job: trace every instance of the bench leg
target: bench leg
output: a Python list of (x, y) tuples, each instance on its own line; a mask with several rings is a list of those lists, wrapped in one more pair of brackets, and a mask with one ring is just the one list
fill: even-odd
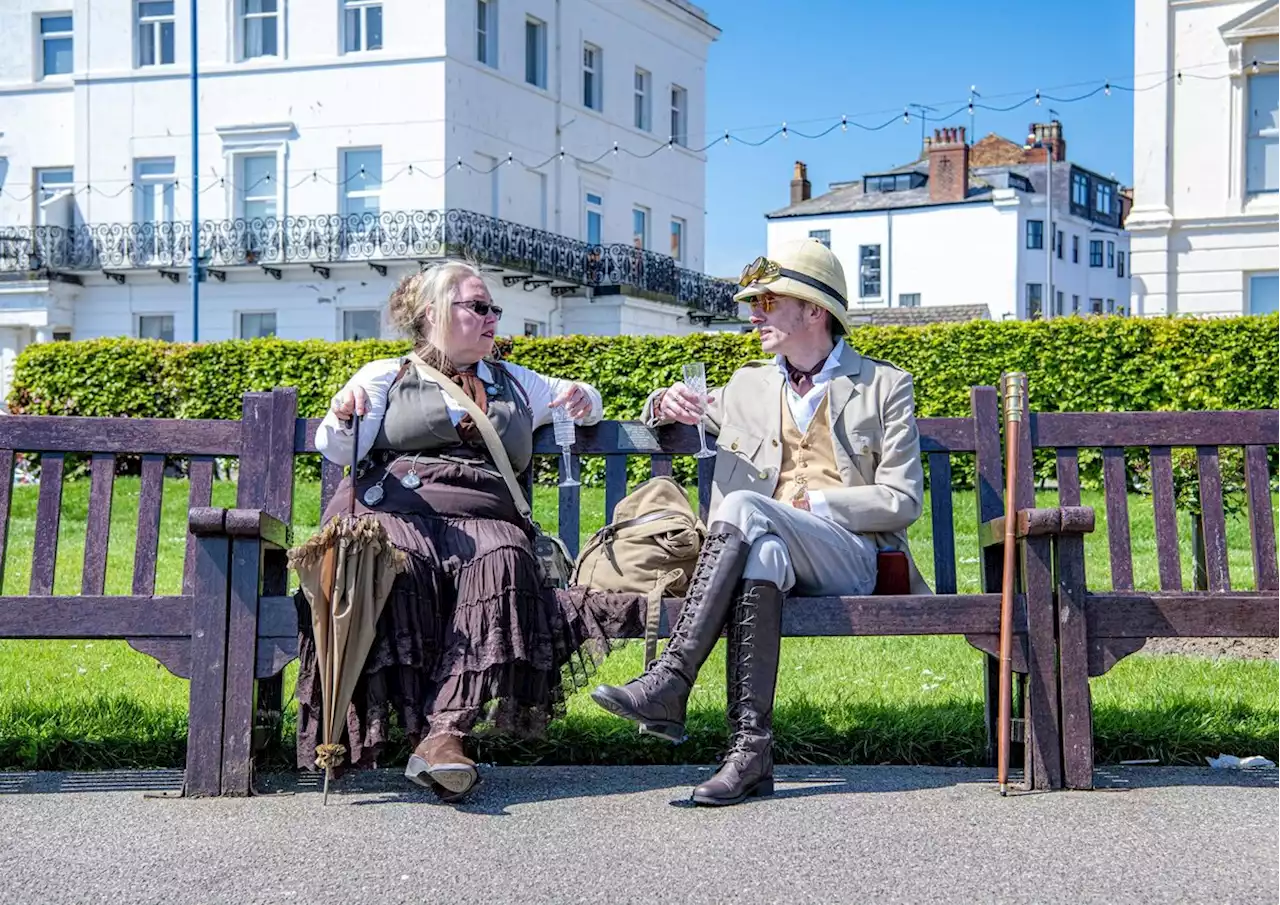
[(262, 543), (258, 538), (237, 537), (232, 540), (226, 695), (225, 700), (225, 727), (223, 737), (221, 790), (223, 795), (242, 796), (251, 794), (251, 769), (254, 714), (254, 696)]
[(1058, 541), (1058, 582), (1059, 669), (1064, 777), (1066, 787), (1072, 789), (1091, 789), (1093, 785), (1093, 759), (1091, 699), (1088, 670), (1088, 645), (1086, 616), (1084, 604), (1084, 540), (1082, 535), (1064, 535)]
[(986, 747), (986, 765), (994, 769), (997, 765), (998, 717), (1000, 669), (1000, 658), (986, 653), (984, 658), (983, 681), (984, 723)]
[(193, 583), (193, 628), (191, 642), (191, 669), (187, 752), (185, 778), (185, 794), (192, 797), (215, 796), (221, 793), (222, 742), (223, 738), (228, 616), (229, 539), (218, 536), (201, 536), (192, 540), (196, 546)]
[(1048, 537), (1028, 537), (1022, 545), (1022, 563), (1027, 606), (1027, 737), (1030, 744), (1031, 763), (1027, 766), (1032, 775), (1028, 788), (1057, 789), (1062, 787), (1062, 775), (1055, 622), (1056, 618), (1052, 579), (1052, 540)]

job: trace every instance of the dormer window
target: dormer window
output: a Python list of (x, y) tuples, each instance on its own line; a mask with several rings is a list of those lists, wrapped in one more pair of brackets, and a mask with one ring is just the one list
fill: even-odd
[(904, 173), (864, 176), (864, 193), (884, 193), (902, 191), (922, 187), (928, 182), (924, 173), (914, 172)]

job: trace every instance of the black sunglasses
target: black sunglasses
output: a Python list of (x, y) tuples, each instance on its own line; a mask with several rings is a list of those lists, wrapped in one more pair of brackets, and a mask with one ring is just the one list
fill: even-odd
[(487, 317), (491, 311), (496, 319), (501, 319), (503, 312), (503, 307), (492, 303), (478, 302), (456, 302), (455, 305), (467, 308), (471, 310), (482, 317)]

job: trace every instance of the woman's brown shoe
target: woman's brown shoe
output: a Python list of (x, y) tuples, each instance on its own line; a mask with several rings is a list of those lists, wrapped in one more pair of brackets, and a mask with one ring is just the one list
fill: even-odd
[(442, 792), (441, 799), (449, 801), (457, 800), (473, 788), (479, 778), (475, 762), (466, 756), (459, 736), (445, 734), (427, 738), (420, 743), (410, 757), (405, 772), (406, 777), (416, 784)]

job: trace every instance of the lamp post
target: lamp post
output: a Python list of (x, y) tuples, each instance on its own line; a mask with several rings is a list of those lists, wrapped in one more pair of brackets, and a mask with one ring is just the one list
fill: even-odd
[[(1042, 316), (1046, 318), (1053, 317), (1055, 297), (1053, 286), (1053, 261), (1056, 239), (1056, 233), (1053, 220), (1052, 172), (1055, 150), (1055, 143), (1044, 138), (1043, 132), (1038, 140), (1033, 133), (1030, 142), (1024, 146), (1026, 150), (1041, 148), (1045, 150), (1046, 172), (1046, 213), (1045, 228), (1048, 240), (1042, 243), (1046, 253), (1045, 271), (1046, 275), (1045, 293), (1042, 299)], [(1056, 123), (1059, 115), (1056, 110), (1049, 109), (1052, 118), (1051, 123)]]
[(192, 313), (192, 342), (199, 342), (200, 238), (198, 174), (199, 170), (198, 135), (198, 108), (199, 104), (198, 81), (198, 23), (197, 0), (190, 0), (190, 75), (191, 97), (191, 228), (189, 277)]

